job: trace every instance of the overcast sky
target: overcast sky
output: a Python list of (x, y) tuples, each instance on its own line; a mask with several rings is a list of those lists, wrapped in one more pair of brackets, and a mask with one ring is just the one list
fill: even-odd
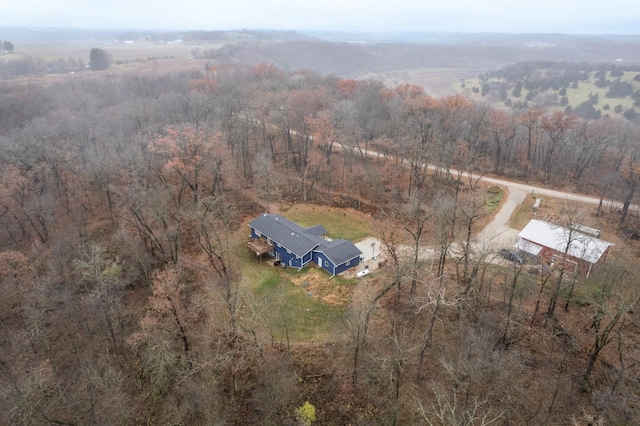
[(410, 0), (142, 0), (0, 0), (0, 26), (46, 26), (79, 28), (191, 29), (217, 30), (246, 29), (380, 31), (507, 32), (527, 33), (640, 34), (640, 0)]

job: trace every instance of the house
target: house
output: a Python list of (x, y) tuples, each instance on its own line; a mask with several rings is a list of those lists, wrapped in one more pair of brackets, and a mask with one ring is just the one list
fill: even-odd
[(518, 234), (519, 239), (515, 246), (517, 250), (534, 256), (548, 263), (565, 262), (565, 267), (574, 274), (582, 274), (588, 277), (593, 267), (603, 263), (606, 259), (610, 248), (613, 244), (597, 238), (591, 233), (582, 232), (584, 227), (577, 227), (567, 228), (539, 220), (531, 220), (523, 230)]
[(259, 216), (250, 222), (251, 233), (250, 248), (259, 256), (267, 253), (283, 265), (300, 269), (312, 262), (335, 276), (359, 264), (362, 253), (352, 242), (340, 239), (330, 240), (323, 237), (327, 232), (323, 225), (318, 225), (305, 228), (277, 214), (265, 214)]

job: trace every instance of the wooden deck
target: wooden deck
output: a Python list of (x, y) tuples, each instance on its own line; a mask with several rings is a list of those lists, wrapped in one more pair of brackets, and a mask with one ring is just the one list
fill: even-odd
[(273, 250), (273, 246), (269, 244), (264, 240), (260, 239), (256, 239), (258, 240), (251, 240), (247, 242), (251, 250), (255, 253), (256, 253), (256, 256), (260, 256), (272, 250)]

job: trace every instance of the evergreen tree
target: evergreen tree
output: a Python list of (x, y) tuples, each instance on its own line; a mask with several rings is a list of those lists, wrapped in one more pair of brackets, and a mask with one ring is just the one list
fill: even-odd
[(14, 50), (14, 45), (9, 41), (4, 41), (3, 44), (3, 50), (9, 53), (12, 53)]
[(92, 48), (90, 54), (90, 62), (89, 62), (91, 70), (105, 70), (109, 68), (111, 60), (111, 55), (106, 51), (102, 49), (98, 48)]

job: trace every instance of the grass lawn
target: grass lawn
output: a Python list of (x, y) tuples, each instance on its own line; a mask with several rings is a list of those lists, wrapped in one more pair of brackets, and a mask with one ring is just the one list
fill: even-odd
[(319, 224), (324, 225), (328, 232), (328, 236), (333, 239), (344, 239), (356, 242), (370, 235), (374, 234), (371, 219), (364, 213), (351, 209), (343, 209), (325, 206), (302, 204), (295, 204), (285, 211), (283, 215), (289, 219), (305, 227), (308, 227)]
[(344, 314), (344, 307), (325, 303), (314, 297), (312, 293), (303, 287), (296, 286), (287, 276), (287, 271), (262, 264), (261, 271), (261, 280), (254, 282), (253, 291), (261, 302), (262, 310), (260, 308), (261, 322), (266, 328), (272, 340), (285, 342), (288, 338), (292, 342), (297, 341), (324, 340), (330, 337), (330, 332), (339, 326)]
[[(273, 342), (320, 341), (330, 338), (332, 333), (339, 329), (344, 317), (345, 309), (356, 281), (337, 276), (330, 280), (324, 271), (308, 267), (301, 271), (271, 267), (267, 262), (267, 255), (261, 263), (248, 249), (245, 242), (248, 234), (248, 228), (238, 231), (235, 253), (241, 275), (241, 288), (252, 293), (255, 297), (256, 313), (260, 324)], [(296, 204), (282, 212), (285, 217), (305, 227), (321, 224), (327, 228), (329, 237), (357, 241), (373, 234), (374, 229), (371, 218), (364, 213), (351, 209), (343, 209), (316, 205)]]
[(492, 186), (487, 191), (487, 196), (485, 208), (488, 213), (492, 213), (499, 207), (500, 203), (504, 196), (504, 190), (497, 186)]
[[(239, 264), (239, 270), (241, 274), (241, 288), (245, 291), (252, 293), (254, 308), (260, 328), (268, 335), (272, 342), (301, 342), (313, 340), (320, 341), (330, 338), (330, 333), (339, 327), (343, 318), (345, 310), (344, 306), (324, 302), (310, 293), (308, 288), (294, 284), (295, 275), (303, 273), (306, 268), (301, 272), (291, 269), (282, 269), (271, 266), (266, 262), (267, 255), (262, 262), (250, 253), (243, 240), (236, 248), (236, 253)], [(314, 271), (321, 275), (323, 271)], [(332, 285), (341, 284), (332, 281)]]
[(535, 202), (535, 197), (531, 196), (527, 196), (521, 204), (515, 209), (510, 218), (508, 222), (510, 227), (515, 229), (522, 230), (529, 222), (533, 218), (532, 213), (533, 206)]

